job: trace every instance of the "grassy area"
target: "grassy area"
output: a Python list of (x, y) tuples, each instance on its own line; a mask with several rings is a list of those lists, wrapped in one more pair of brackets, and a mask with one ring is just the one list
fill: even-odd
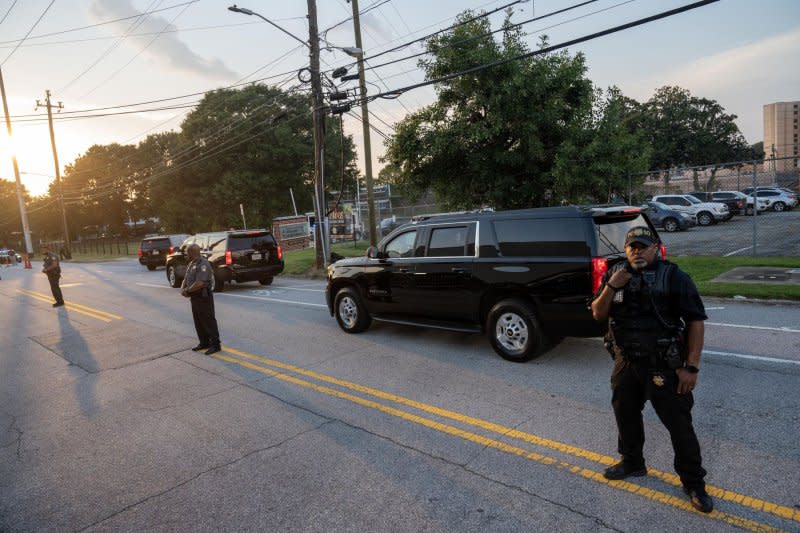
[(723, 273), (737, 267), (755, 266), (774, 267), (800, 268), (800, 258), (794, 257), (722, 257), (703, 256), (699, 257), (674, 257), (670, 259), (677, 264), (693, 278), (702, 296), (734, 297), (738, 295), (750, 298), (800, 300), (800, 285), (768, 283), (759, 284), (728, 282), (714, 282), (710, 280)]
[[(286, 274), (316, 278), (324, 278), (325, 272), (313, 268), (316, 250), (312, 248), (302, 250), (289, 251), (284, 253), (285, 268), (284, 273)], [(363, 256), (369, 245), (369, 241), (359, 241), (355, 243), (351, 242), (331, 245), (331, 250), (342, 256), (348, 257)]]
[(75, 246), (71, 249), (72, 259), (65, 262), (93, 262), (123, 258), (133, 258), (137, 257), (137, 251), (140, 244), (141, 240), (131, 241), (127, 243), (127, 255), (126, 252), (126, 242), (109, 242), (102, 245), (98, 243), (93, 243), (85, 247)]

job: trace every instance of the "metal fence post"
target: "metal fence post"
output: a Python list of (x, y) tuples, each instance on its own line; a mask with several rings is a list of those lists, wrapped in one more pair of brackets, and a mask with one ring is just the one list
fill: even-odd
[(756, 222), (758, 209), (757, 196), (757, 162), (753, 160), (753, 181), (752, 183), (753, 189), (753, 242), (752, 253), (753, 257), (757, 257), (756, 245), (757, 247), (757, 224)]

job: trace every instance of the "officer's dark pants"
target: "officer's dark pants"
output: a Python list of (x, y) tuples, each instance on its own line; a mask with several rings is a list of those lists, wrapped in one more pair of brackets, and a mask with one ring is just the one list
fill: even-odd
[(619, 433), (618, 442), (618, 450), (626, 464), (632, 468), (643, 468), (645, 464), (643, 453), (643, 447), (645, 439), (642, 412), (645, 403), (648, 398), (659, 418), (669, 432), (675, 454), (674, 467), (684, 486), (691, 489), (704, 488), (704, 477), (706, 473), (702, 466), (700, 446), (692, 425), (691, 409), (693, 405), (693, 397), (691, 393), (677, 394), (678, 379), (674, 370), (664, 370), (660, 372), (664, 379), (664, 385), (659, 387), (653, 381), (653, 376), (646, 365), (628, 362), (617, 355), (611, 380), (612, 388), (612, 403)]
[(199, 296), (191, 296), (191, 308), (197, 335), (200, 344), (206, 346), (220, 346), (220, 341), (218, 327), (215, 315), (213, 296), (212, 292), (208, 291), (208, 297)]
[(52, 294), (57, 304), (58, 303), (64, 303), (62, 293), (59, 284), (60, 274), (53, 275), (49, 274), (47, 275), (50, 285)]

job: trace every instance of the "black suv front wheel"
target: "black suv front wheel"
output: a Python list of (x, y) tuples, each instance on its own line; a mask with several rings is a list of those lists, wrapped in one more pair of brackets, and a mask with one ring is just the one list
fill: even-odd
[(175, 288), (179, 288), (181, 285), (182, 279), (178, 277), (175, 267), (173, 265), (169, 265), (166, 271), (166, 275), (169, 283), (171, 287)]
[(359, 294), (353, 288), (347, 287), (337, 292), (334, 302), (334, 310), (336, 319), (341, 329), (348, 333), (358, 333), (367, 329), (371, 323), (371, 318)]
[(538, 321), (531, 305), (523, 300), (515, 299), (508, 299), (498, 302), (489, 313), (487, 323), (487, 331), (490, 342), (495, 351), (504, 359), (514, 362), (526, 362), (538, 356), (544, 348), (544, 338)]

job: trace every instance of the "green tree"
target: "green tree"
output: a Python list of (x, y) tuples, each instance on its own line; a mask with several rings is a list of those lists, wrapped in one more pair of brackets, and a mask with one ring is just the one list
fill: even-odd
[[(293, 213), (289, 189), (292, 189), (300, 211), (310, 211), (313, 186), (313, 141), (310, 102), (306, 95), (286, 92), (262, 85), (253, 85), (240, 90), (226, 89), (207, 93), (196, 109), (189, 113), (183, 123), (176, 147), (170, 149), (160, 169), (154, 174), (151, 192), (155, 212), (159, 214), (165, 227), (173, 231), (198, 231), (241, 226), (239, 204), (244, 205), (248, 226), (269, 226), (273, 217)], [(356, 175), (354, 146), (350, 136), (342, 138), (338, 120), (327, 118), (325, 172), (327, 184), (339, 188), (339, 179), (344, 171), (345, 185), (353, 187)]]
[[(554, 166), (563, 144), (580, 129), (592, 106), (592, 84), (586, 77), (585, 57), (564, 52), (533, 56), (451, 78), (436, 85), (438, 97), (435, 103), (409, 115), (397, 125), (396, 132), (387, 143), (386, 161), (396, 175), (397, 183), (410, 195), (419, 195), (429, 189), (435, 193), (438, 203), (448, 208), (467, 208), (482, 204), (505, 209), (549, 204), (555, 183)], [(427, 48), (433, 58), (420, 62), (428, 81), (478, 66), (513, 58), (528, 51), (518, 27), (512, 25), (508, 14), (499, 43), (490, 35), (490, 24), (486, 19), (472, 20), (474, 14), (468, 11), (459, 16), (460, 26), (428, 40)]]
[(579, 203), (608, 202), (625, 197), (630, 203), (629, 192), (639, 187), (643, 178), (641, 174), (649, 168), (650, 147), (644, 135), (637, 127), (638, 103), (622, 95), (618, 88), (613, 87), (605, 93), (598, 89), (595, 94), (593, 113), (587, 117), (585, 124), (572, 138), (565, 141), (559, 151), (554, 171), (555, 180), (554, 187), (555, 198), (566, 202)]
[[(5, 246), (16, 249), (18, 240), (13, 234), (21, 232), (22, 228), (19, 215), (19, 207), (16, 192), (16, 182), (7, 180), (0, 179), (0, 247)], [(27, 192), (23, 185), (23, 197), (27, 203), (30, 200)]]
[[(673, 167), (709, 165), (737, 161), (749, 158), (751, 151), (735, 122), (737, 115), (725, 113), (724, 108), (714, 100), (692, 96), (688, 90), (673, 86), (663, 86), (642, 107), (641, 124), (643, 131), (647, 132), (652, 149), (652, 167), (665, 171)], [(713, 188), (716, 168), (713, 167), (710, 180), (704, 188), (709, 189)], [(695, 171), (695, 187), (702, 188)]]

